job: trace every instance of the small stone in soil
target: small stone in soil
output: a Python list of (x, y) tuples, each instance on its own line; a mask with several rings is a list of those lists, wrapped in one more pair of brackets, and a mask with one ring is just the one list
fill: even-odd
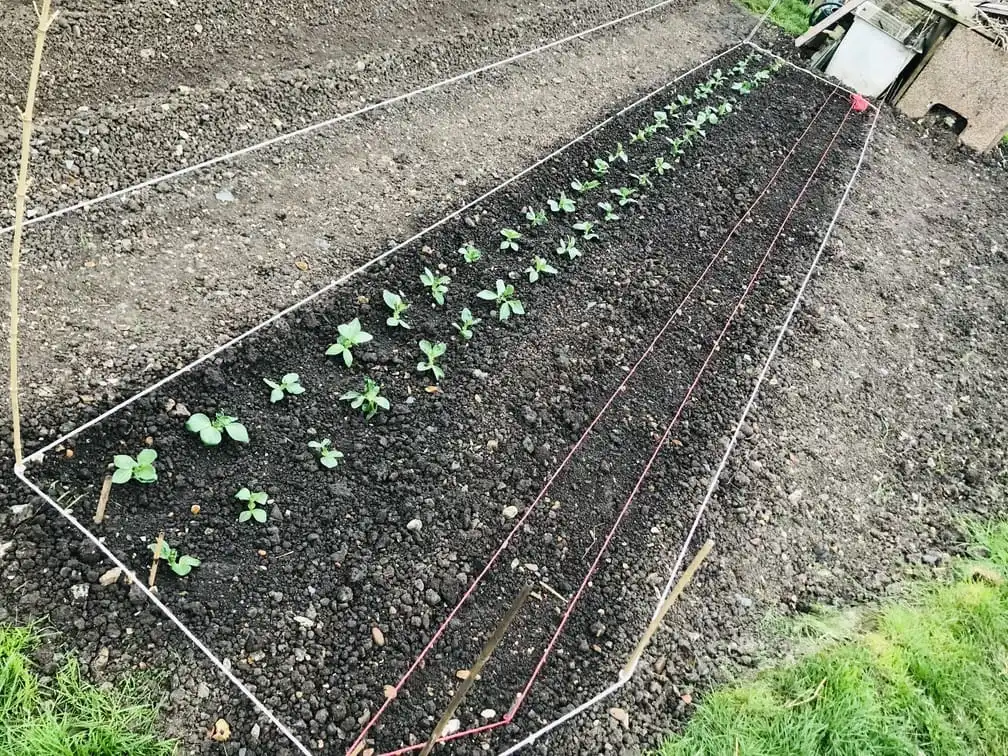
[(513, 505), (508, 505), (503, 509), (502, 513), (504, 517), (508, 519), (512, 519), (517, 516), (518, 512), (518, 507)]
[(407, 530), (415, 532), (422, 530), (422, 521), (417, 518), (413, 518), (407, 525)]
[(379, 627), (375, 626), (372, 629), (372, 637), (374, 644), (380, 647), (385, 645), (385, 641), (384, 635)]
[(99, 578), (99, 583), (103, 586), (108, 586), (117, 582), (121, 574), (121, 569), (118, 567), (113, 567), (102, 574)]

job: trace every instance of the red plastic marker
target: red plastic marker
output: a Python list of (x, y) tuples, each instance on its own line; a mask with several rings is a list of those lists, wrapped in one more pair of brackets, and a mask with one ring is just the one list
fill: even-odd
[(852, 93), (850, 97), (852, 109), (856, 112), (859, 113), (865, 112), (869, 106), (869, 101), (858, 93)]

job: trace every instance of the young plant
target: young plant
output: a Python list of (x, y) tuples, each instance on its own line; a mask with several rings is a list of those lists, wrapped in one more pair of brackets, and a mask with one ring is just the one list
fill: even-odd
[(440, 342), (433, 343), (427, 340), (421, 340), (418, 344), (421, 352), (426, 358), (426, 362), (419, 362), (416, 369), (421, 372), (432, 372), (436, 381), (442, 380), (445, 374), (444, 370), (440, 365), (436, 364), (436, 360), (445, 354), (447, 347), (446, 343)]
[(279, 383), (267, 378), (262, 379), (271, 388), (270, 399), (271, 403), (276, 403), (284, 399), (285, 395), (300, 395), (306, 391), (299, 381), (299, 376), (296, 372), (283, 375)]
[(581, 232), (582, 238), (585, 240), (592, 240), (600, 238), (594, 231), (595, 224), (591, 221), (585, 220), (586, 221), (581, 221), (573, 225), (573, 229)]
[(518, 231), (508, 228), (500, 230), (500, 235), (504, 237), (500, 244), (500, 249), (503, 250), (509, 249), (513, 251), (518, 251), (519, 247), (517, 240), (523, 237), (521, 235)]
[(448, 276), (439, 276), (432, 272), (429, 268), (425, 268), (423, 273), (420, 276), (421, 283), (429, 288), (432, 298), (437, 305), (444, 305), (445, 301), (445, 296), (452, 278)]
[(651, 134), (649, 132), (646, 127), (639, 129), (636, 133), (631, 133), (630, 138), (630, 144), (639, 143), (645, 143)]
[(113, 457), (114, 470), (112, 476), (112, 482), (116, 484), (123, 484), (133, 480), (142, 483), (154, 483), (157, 479), (157, 474), (153, 463), (157, 456), (156, 450), (147, 448), (140, 451), (135, 459), (128, 455), (119, 454)]
[(619, 220), (620, 216), (614, 212), (614, 209), (611, 203), (607, 202), (599, 202), (598, 207), (604, 212), (603, 222), (608, 222), (616, 220)]
[(473, 317), (471, 310), (468, 308), (462, 308), (460, 315), (460, 321), (451, 325), (460, 333), (464, 340), (470, 340), (474, 333), (473, 329), (478, 324), (482, 322), (482, 319)]
[(403, 318), (404, 313), (408, 310), (409, 305), (400, 293), (396, 293), (386, 289), (383, 292), (383, 299), (386, 305), (391, 310), (391, 314), (386, 320), (386, 324), (390, 327), (400, 327), (406, 329), (412, 328)]
[(645, 171), (645, 172), (640, 174), (632, 173), (630, 176), (637, 180), (639, 186), (654, 186), (650, 176), (649, 172)]
[(331, 469), (335, 468), (344, 457), (344, 454), (339, 450), (331, 448), (331, 439), (325, 438), (320, 441), (312, 441), (308, 442), (308, 447), (319, 454), (319, 461), (324, 468)]
[(381, 386), (369, 377), (364, 377), (363, 392), (351, 390), (341, 395), (340, 400), (349, 401), (352, 408), (361, 410), (364, 414), (366, 419), (371, 419), (380, 409), (389, 410), (390, 404), (388, 400), (380, 395)]
[(265, 491), (252, 492), (247, 487), (243, 487), (236, 493), (235, 498), (246, 503), (246, 509), (241, 512), (238, 517), (238, 521), (243, 523), (253, 519), (260, 523), (265, 523), (267, 519), (267, 513), (263, 506), (268, 502), (268, 495)]
[(771, 72), (767, 69), (757, 71), (754, 75), (754, 81), (757, 85), (764, 82), (768, 81), (771, 77)]
[(711, 77), (710, 82), (715, 88), (719, 88), (723, 86), (726, 82), (726, 77), (721, 69), (716, 69)]
[(347, 368), (353, 364), (352, 349), (356, 346), (369, 342), (374, 337), (369, 333), (363, 331), (358, 317), (351, 321), (338, 326), (338, 338), (336, 342), (328, 347), (325, 353), (328, 356), (334, 356), (341, 355)]
[(628, 157), (621, 143), (617, 143), (615, 150), (610, 154), (608, 156), (608, 162), (611, 164), (618, 160), (622, 160), (624, 164), (628, 163)]
[(529, 222), (531, 227), (533, 228), (541, 226), (547, 223), (547, 216), (544, 210), (536, 210), (531, 207), (526, 208), (525, 217)]
[(683, 136), (667, 139), (670, 145), (670, 153), (676, 162), (679, 162), (681, 158), (685, 153), (685, 147), (688, 143), (689, 140)]
[(662, 156), (655, 157), (654, 166), (654, 171), (660, 176), (664, 175), (667, 171), (671, 170), (673, 166), (665, 160)]
[(497, 279), (494, 290), (485, 289), (477, 293), (477, 297), (484, 300), (494, 302), (500, 322), (508, 320), (513, 315), (525, 315), (523, 303), (516, 297), (514, 286), (506, 283), (501, 279)]
[(698, 84), (694, 91), (694, 98), (698, 100), (704, 100), (708, 98), (713, 91), (714, 87), (710, 82)]
[(731, 102), (725, 99), (718, 107), (716, 111), (718, 116), (722, 118), (729, 114), (733, 112), (733, 106)]
[(653, 111), (654, 121), (654, 126), (655, 130), (664, 129), (668, 129), (668, 115), (664, 110)]
[(464, 259), (465, 263), (470, 264), (477, 262), (482, 257), (482, 251), (470, 243), (467, 244), (459, 248), (458, 253)]
[(194, 433), (198, 433), (203, 444), (207, 446), (215, 446), (220, 444), (224, 434), (239, 443), (249, 443), (249, 437), (246, 427), (238, 421), (238, 418), (217, 412), (212, 422), (206, 414), (197, 413), (190, 416), (185, 425), (186, 429)]
[(685, 95), (681, 94), (677, 96), (677, 102), (680, 108), (685, 108), (692, 104), (692, 99)]
[(700, 111), (695, 118), (687, 122), (688, 130), (703, 137), (707, 135), (703, 128), (709, 121), (709, 114), (705, 111)]
[(598, 180), (592, 179), (584, 182), (577, 180), (571, 181), (571, 187), (580, 194), (582, 194), (599, 187), (600, 183)]
[(570, 213), (574, 212), (576, 208), (576, 204), (574, 200), (566, 196), (564, 192), (561, 192), (558, 199), (551, 199), (547, 201), (551, 211), (555, 213), (559, 212)]
[(546, 259), (539, 256), (534, 256), (531, 265), (525, 269), (530, 283), (536, 283), (542, 274), (555, 275), (558, 273), (557, 269), (550, 265)]
[(638, 200), (634, 199), (633, 196), (638, 193), (637, 189), (625, 187), (621, 187), (617, 189), (611, 189), (610, 192), (618, 197), (618, 203), (620, 207), (623, 207), (630, 204), (639, 204)]
[(556, 250), (559, 255), (566, 256), (571, 260), (573, 260), (582, 255), (581, 251), (577, 248), (575, 239), (572, 237), (568, 237), (561, 240)]
[(153, 553), (157, 554), (158, 558), (164, 560), (175, 574), (181, 577), (188, 575), (192, 569), (201, 566), (201, 560), (194, 556), (188, 555), (179, 555), (178, 551), (170, 547), (167, 541), (162, 539), (160, 553), (157, 553), (157, 542), (148, 544), (148, 549)]
[(605, 160), (601, 158), (596, 158), (593, 162), (592, 172), (597, 176), (601, 177), (607, 174), (609, 169), (609, 163)]
[(754, 87), (753, 83), (747, 80), (739, 81), (732, 84), (731, 88), (743, 95), (748, 95), (753, 91)]

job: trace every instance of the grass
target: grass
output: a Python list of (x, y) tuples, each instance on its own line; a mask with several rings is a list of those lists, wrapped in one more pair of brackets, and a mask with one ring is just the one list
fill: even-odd
[[(769, 20), (790, 35), (795, 37), (799, 36), (808, 30), (809, 5), (803, 0), (780, 0), (769, 16)], [(743, 6), (761, 16), (774, 0), (740, 0)]]
[(53, 679), (41, 678), (31, 662), (31, 652), (41, 640), (36, 629), (0, 624), (0, 756), (172, 756), (176, 751), (175, 744), (156, 735), (157, 710), (154, 706), (136, 702), (150, 700), (150, 686), (135, 682), (127, 682), (117, 690), (105, 691), (82, 679), (79, 666), (73, 658), (68, 658)]
[(697, 709), (682, 734), (671, 737), (659, 751), (661, 756), (994, 756), (1008, 753), (1008, 524), (974, 530), (983, 560), (959, 563), (955, 580), (916, 586), (904, 600), (877, 610), (852, 640), (831, 644), (794, 664), (765, 671), (750, 682), (709, 694)]

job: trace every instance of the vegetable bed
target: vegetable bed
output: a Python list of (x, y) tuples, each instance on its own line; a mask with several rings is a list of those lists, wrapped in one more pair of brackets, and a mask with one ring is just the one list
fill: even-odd
[[(448, 732), (495, 724), (483, 734), (457, 738), (450, 748), (462, 754), (507, 745), (611, 682), (647, 622), (715, 464), (851, 173), (868, 124), (838, 91), (744, 49), (725, 55), (614, 121), (484, 202), (470, 215), (442, 227), (328, 294), (75, 437), (28, 472), (50, 490), (95, 502), (105, 476), (116, 472), (107, 514), (94, 533), (140, 575), (146, 575), (161, 532), (158, 595), (316, 753), (419, 751), (479, 651), (525, 585), (533, 591), (450, 723)], [(674, 429), (630, 506), (625, 506), (664, 429), (674, 419)], [(155, 644), (172, 625), (149, 617), (141, 622)]]

